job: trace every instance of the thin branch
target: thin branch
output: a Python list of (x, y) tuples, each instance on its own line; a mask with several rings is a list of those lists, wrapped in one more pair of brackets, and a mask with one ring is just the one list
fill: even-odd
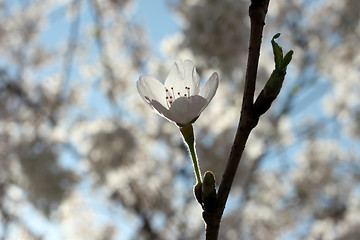
[(203, 216), (206, 223), (206, 240), (216, 240), (218, 237), (220, 223), (231, 188), (236, 172), (238, 166), (248, 138), (252, 129), (258, 124), (258, 117), (254, 117), (253, 112), (254, 95), (260, 50), (263, 28), (265, 24), (265, 18), (270, 0), (252, 0), (249, 9), (249, 13), (251, 24), (247, 69), (246, 73), (244, 93), (240, 120), (235, 138), (224, 174), (218, 192), (218, 203), (216, 208), (209, 212), (204, 211)]
[(55, 125), (57, 121), (56, 118), (56, 110), (61, 103), (66, 99), (66, 92), (68, 89), (69, 82), (71, 75), (74, 55), (76, 50), (78, 41), (80, 26), (81, 4), (81, 0), (73, 0), (71, 7), (75, 13), (77, 15), (71, 24), (69, 32), (67, 49), (64, 55), (64, 59), (62, 69), (62, 75), (61, 82), (62, 88), (60, 89), (55, 97), (53, 102), (50, 108), (50, 114), (49, 118), (50, 118), (53, 125)]
[(248, 137), (251, 131), (256, 125), (258, 119), (254, 119), (252, 115), (252, 110), (256, 79), (262, 34), (266, 12), (269, 4), (269, 0), (258, 1), (253, 1), (249, 9), (249, 13), (251, 21), (251, 29), (250, 44), (248, 56), (248, 62), (246, 75), (243, 101), (240, 120), (237, 132), (231, 152), (229, 157), (228, 164), (224, 173), (222, 181), (219, 188), (219, 207), (224, 209), (229, 194), (233, 179), (234, 179), (236, 170), (241, 158)]
[(70, 28), (67, 50), (66, 51), (64, 58), (62, 74), (62, 82), (63, 84), (62, 93), (63, 97), (66, 93), (69, 82), (71, 75), (74, 55), (76, 50), (79, 37), (81, 14), (81, 0), (73, 0), (71, 7), (75, 12), (76, 16), (71, 25)]
[[(112, 85), (113, 84), (115, 83), (116, 79), (113, 68), (111, 64), (110, 58), (105, 48), (106, 42), (105, 44), (104, 27), (104, 16), (100, 5), (98, 1), (96, 0), (91, 0), (90, 2), (93, 9), (93, 13), (94, 21), (96, 25), (96, 30), (95, 39), (98, 50), (98, 52), (101, 58), (101, 63), (104, 69), (106, 80), (110, 81)], [(114, 97), (112, 93), (112, 89), (108, 89), (107, 92), (108, 93), (111, 100), (114, 101)]]

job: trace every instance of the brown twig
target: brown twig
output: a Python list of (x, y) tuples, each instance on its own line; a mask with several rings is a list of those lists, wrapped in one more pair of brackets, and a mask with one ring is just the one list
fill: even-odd
[(238, 166), (248, 138), (252, 130), (257, 125), (259, 117), (253, 115), (254, 95), (259, 57), (263, 28), (265, 24), (265, 18), (270, 0), (252, 0), (249, 9), (249, 13), (251, 24), (251, 28), (249, 44), (248, 60), (245, 81), (245, 85), (240, 120), (234, 141), (228, 161), (218, 192), (218, 199), (216, 207), (203, 213), (203, 217), (206, 224), (206, 240), (214, 240), (218, 239), (220, 223), (231, 188), (236, 172)]

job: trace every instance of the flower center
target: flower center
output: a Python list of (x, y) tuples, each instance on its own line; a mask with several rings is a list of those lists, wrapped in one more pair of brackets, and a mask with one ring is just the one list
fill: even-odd
[(171, 86), (170, 90), (167, 88), (165, 88), (166, 94), (166, 99), (167, 105), (170, 109), (170, 107), (175, 100), (176, 98), (185, 97), (190, 98), (190, 87), (185, 87), (185, 89), (182, 93), (179, 91), (174, 91), (174, 88), (172, 87)]

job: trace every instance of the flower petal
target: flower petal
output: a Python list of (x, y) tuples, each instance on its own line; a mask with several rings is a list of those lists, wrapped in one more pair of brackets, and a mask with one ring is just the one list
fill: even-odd
[[(206, 107), (208, 105), (208, 101), (206, 99), (199, 95), (194, 95), (196, 96), (191, 96), (189, 99), (190, 108), (189, 111), (193, 113), (194, 113), (195, 117), (198, 117), (201, 113)], [(193, 116), (191, 120), (195, 119), (194, 118)]]
[(158, 114), (164, 117), (170, 121), (177, 122), (181, 120), (175, 114), (170, 111), (157, 101), (156, 100), (152, 100), (151, 102), (151, 106), (156, 110)]
[(164, 85), (161, 82), (154, 78), (149, 76), (141, 76), (139, 80), (137, 82), (137, 88), (140, 95), (144, 101), (150, 105), (150, 107), (153, 107), (151, 101), (154, 100), (158, 101), (161, 105), (166, 106), (167, 106), (166, 101), (166, 94)]
[(219, 77), (217, 73), (215, 71), (210, 77), (206, 83), (201, 87), (199, 95), (205, 98), (208, 102), (208, 103), (211, 101), (215, 94), (218, 87), (219, 81)]
[(191, 60), (185, 60), (183, 66), (184, 64), (184, 74), (185, 80), (187, 87), (190, 87), (191, 95), (196, 95), (199, 93), (200, 87), (200, 77), (196, 70), (196, 68)]
[(206, 106), (207, 104), (207, 100), (202, 97), (198, 95), (189, 98), (183, 97), (176, 99), (171, 106), (169, 110), (172, 113), (176, 123), (185, 125), (186, 124), (192, 122), (195, 118), (199, 117), (200, 114)]
[(182, 61), (175, 63), (168, 76), (164, 84), (166, 88), (170, 89), (172, 87), (177, 91), (179, 91), (183, 96), (183, 93), (187, 93), (187, 91), (185, 91), (185, 87), (189, 87), (190, 89), (190, 93), (191, 95), (195, 95), (199, 93), (200, 82), (200, 78), (192, 61), (188, 60), (187, 60), (183, 62)]

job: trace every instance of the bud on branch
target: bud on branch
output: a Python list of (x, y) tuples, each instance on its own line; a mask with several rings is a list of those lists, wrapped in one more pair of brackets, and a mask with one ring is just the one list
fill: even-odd
[(264, 88), (256, 100), (254, 106), (254, 116), (259, 117), (267, 111), (280, 92), (286, 73), (287, 67), (292, 59), (293, 52), (292, 50), (288, 51), (284, 57), (283, 52), (281, 47), (274, 40), (279, 37), (281, 33), (278, 33), (272, 38), (271, 42), (274, 54), (275, 68), (272, 73)]

